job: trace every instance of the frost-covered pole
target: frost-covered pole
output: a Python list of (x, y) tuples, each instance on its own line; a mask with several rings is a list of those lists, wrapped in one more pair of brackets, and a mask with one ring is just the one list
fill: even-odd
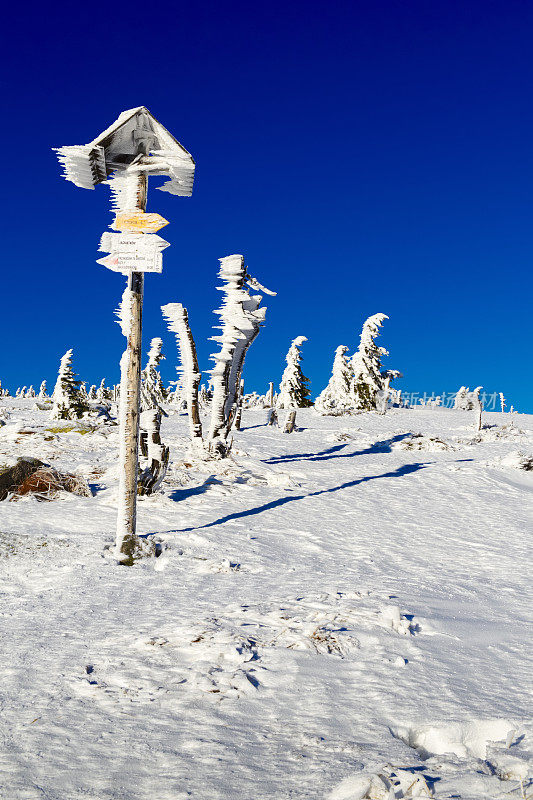
[[(138, 548), (136, 527), (140, 403), (140, 386), (142, 343), (142, 309), (144, 285), (144, 272), (130, 272), (127, 278), (127, 286), (123, 296), (122, 311), (122, 330), (127, 342), (126, 349), (120, 361), (121, 372), (119, 414), (119, 476), (116, 542), (115, 548), (118, 559), (131, 563)], [(147, 192), (147, 175), (139, 171), (134, 178), (137, 182), (133, 210), (144, 212), (146, 208)]]

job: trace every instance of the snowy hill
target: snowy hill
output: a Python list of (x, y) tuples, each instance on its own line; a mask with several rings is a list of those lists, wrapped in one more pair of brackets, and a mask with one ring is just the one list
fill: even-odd
[(161, 554), (129, 568), (117, 565), (104, 549), (113, 539), (116, 511), (117, 428), (105, 424), (91, 431), (74, 423), (50, 422), (46, 411), (32, 410), (33, 401), (2, 398), (10, 417), (0, 431), (0, 462), (25, 454), (87, 477), (95, 492), (93, 499), (68, 495), (49, 503), (30, 497), (0, 503), (1, 634), (0, 797), (8, 800), (350, 800), (425, 797), (493, 800), (530, 795), (528, 770), (533, 750), (531, 715), (531, 550), (527, 541), (533, 503), (533, 473), (519, 468), (519, 453), (533, 454), (533, 416), (484, 414), (485, 430), (474, 431), (474, 413), (435, 408), (321, 418), (312, 410), (298, 411), (299, 430), (290, 436), (265, 425), (266, 411), (243, 411), (243, 431), (236, 433), (232, 458), (199, 466), (186, 460), (186, 417), (174, 415), (164, 421), (164, 440), (171, 445), (171, 464), (162, 493), (139, 501), (139, 532), (158, 537)]

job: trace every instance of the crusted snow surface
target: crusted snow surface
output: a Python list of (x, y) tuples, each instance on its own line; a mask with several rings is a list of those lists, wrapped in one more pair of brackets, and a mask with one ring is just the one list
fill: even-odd
[(267, 410), (246, 410), (229, 460), (187, 461), (187, 418), (173, 413), (163, 421), (163, 437), (171, 445), (171, 463), (160, 494), (139, 500), (138, 527), (158, 556), (140, 560), (132, 568), (117, 565), (110, 549), (116, 524), (117, 426), (49, 423), (47, 412), (32, 408), (33, 401), (5, 398), (11, 434), (0, 437), (0, 464), (26, 454), (87, 477), (96, 492), (94, 498), (65, 497), (45, 504), (31, 497), (0, 503), (0, 735), (0, 797), (9, 800), (320, 800), (396, 800), (414, 797), (487, 800), (529, 796), (533, 727), (531, 723), (531, 556), (525, 539), (531, 527), (533, 473), (506, 466), (506, 454), (533, 451), (533, 417), (485, 413), (486, 431), (508, 430), (504, 435), (476, 436), (472, 413), (435, 408), (329, 418), (300, 409), (299, 430), (289, 437), (266, 424)]

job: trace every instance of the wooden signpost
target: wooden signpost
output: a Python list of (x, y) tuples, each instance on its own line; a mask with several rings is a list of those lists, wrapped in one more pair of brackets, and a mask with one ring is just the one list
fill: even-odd
[(127, 276), (127, 285), (122, 299), (120, 318), (122, 330), (127, 340), (127, 346), (122, 358), (119, 410), (120, 435), (118, 512), (115, 554), (119, 563), (132, 564), (140, 551), (140, 542), (136, 533), (136, 502), (137, 498), (143, 293), (145, 272), (162, 272), (162, 250), (170, 244), (155, 234), (168, 222), (161, 215), (146, 212), (148, 177), (164, 175), (170, 179), (160, 189), (179, 196), (191, 196), (195, 167), (193, 157), (143, 106), (122, 113), (116, 121), (88, 145), (65, 146), (57, 149), (58, 157), (64, 169), (64, 177), (79, 187), (93, 189), (96, 184), (106, 182), (110, 183), (116, 217), (110, 228), (121, 233), (105, 232), (101, 238), (100, 250), (109, 254), (97, 262)]

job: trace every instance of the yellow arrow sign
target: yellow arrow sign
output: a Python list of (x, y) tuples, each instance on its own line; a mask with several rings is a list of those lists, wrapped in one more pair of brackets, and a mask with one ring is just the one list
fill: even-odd
[(170, 223), (157, 213), (145, 213), (141, 211), (132, 211), (134, 212), (119, 213), (116, 217), (111, 227), (122, 232), (154, 233)]

